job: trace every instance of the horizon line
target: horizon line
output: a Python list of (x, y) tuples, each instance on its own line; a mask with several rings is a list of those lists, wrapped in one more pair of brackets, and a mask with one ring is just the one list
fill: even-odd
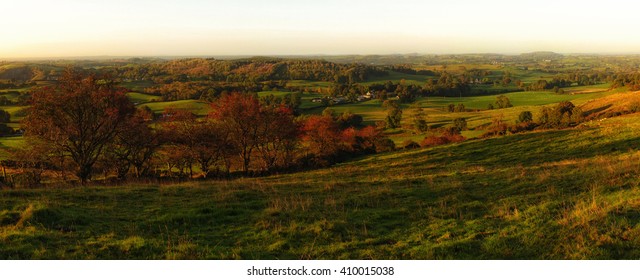
[(178, 58), (214, 58), (218, 57), (225, 58), (242, 58), (265, 57), (281, 58), (296, 57), (330, 57), (353, 56), (426, 56), (453, 55), (493, 55), (516, 56), (525, 54), (542, 53), (551, 53), (563, 55), (600, 55), (604, 56), (621, 55), (640, 55), (640, 52), (564, 52), (546, 51), (519, 52), (508, 53), (506, 52), (487, 52), (433, 53), (421, 53), (417, 52), (403, 53), (386, 53), (364, 54), (351, 53), (337, 54), (324, 54), (320, 53), (312, 54), (222, 54), (214, 55), (216, 54), (171, 55), (94, 55), (58, 56), (29, 56), (7, 57), (0, 57), (0, 61), (35, 61), (58, 60), (72, 60), (95, 59), (120, 59), (143, 58), (173, 59)]

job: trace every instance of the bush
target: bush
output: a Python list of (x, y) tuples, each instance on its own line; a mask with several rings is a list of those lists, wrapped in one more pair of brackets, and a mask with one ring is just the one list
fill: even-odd
[(632, 103), (629, 106), (629, 111), (633, 113), (635, 113), (640, 112), (640, 102), (637, 101)]
[(387, 138), (381, 138), (383, 139), (378, 139), (375, 143), (375, 149), (377, 153), (379, 153), (391, 151), (395, 150), (395, 144), (391, 139)]
[(6, 125), (7, 124), (1, 123), (0, 124), (0, 136), (5, 136), (14, 134), (14, 130)]
[(532, 122), (533, 120), (533, 116), (531, 112), (529, 111), (524, 111), (519, 114), (518, 121), (517, 123), (523, 123)]
[(563, 101), (558, 104), (552, 108), (542, 107), (540, 112), (539, 121), (540, 125), (546, 128), (562, 128), (571, 126), (577, 124), (583, 120), (583, 113), (581, 109), (577, 107), (572, 103), (568, 101)]
[(451, 143), (455, 143), (464, 141), (466, 138), (463, 136), (458, 134), (450, 135), (444, 134), (446, 135), (438, 136), (431, 136), (425, 137), (423, 141), (419, 144), (423, 147), (429, 147), (442, 145)]
[(10, 121), (10, 117), (11, 117), (9, 113), (8, 112), (4, 110), (0, 110), (0, 123), (9, 123)]
[(504, 95), (501, 95), (496, 98), (496, 107), (501, 108), (506, 108), (513, 107), (508, 97)]
[(448, 127), (441, 129), (443, 135), (447, 136), (458, 135), (459, 135), (461, 131), (456, 127)]
[(508, 130), (511, 133), (519, 133), (532, 130), (536, 127), (535, 123), (531, 122), (521, 122), (509, 127)]
[(490, 126), (488, 127), (488, 131), (481, 136), (483, 137), (487, 137), (501, 135), (505, 135), (508, 129), (508, 127), (501, 116), (497, 116), (495, 117), (494, 117)]
[(468, 130), (467, 129), (467, 123), (465, 118), (457, 118), (453, 120), (454, 126), (458, 131)]
[(420, 146), (419, 144), (412, 140), (408, 139), (404, 141), (403, 140), (402, 147), (404, 149), (412, 149), (419, 148)]

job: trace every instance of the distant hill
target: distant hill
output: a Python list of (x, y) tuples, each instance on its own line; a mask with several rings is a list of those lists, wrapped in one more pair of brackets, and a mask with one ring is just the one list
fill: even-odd
[(564, 57), (562, 54), (554, 53), (556, 52), (544, 51), (540, 51), (538, 52), (524, 53), (519, 56), (522, 58), (526, 58), (538, 60), (551, 60), (560, 59)]

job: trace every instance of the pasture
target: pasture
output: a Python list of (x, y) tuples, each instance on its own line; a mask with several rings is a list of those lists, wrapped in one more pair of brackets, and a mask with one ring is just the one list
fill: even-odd
[(473, 141), (438, 147), (394, 152), (365, 157), (328, 168), (300, 173), (224, 181), (84, 187), (10, 190), (0, 191), (0, 241), (0, 258), (7, 259), (538, 259), (640, 259), (640, 217), (637, 212), (640, 200), (639, 139), (636, 132), (640, 127), (640, 115), (635, 114), (586, 124), (578, 128), (558, 131), (544, 131)]

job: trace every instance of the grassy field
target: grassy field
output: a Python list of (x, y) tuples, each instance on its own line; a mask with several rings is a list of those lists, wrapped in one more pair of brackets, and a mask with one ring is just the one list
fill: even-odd
[(420, 85), (420, 86), (424, 85), (429, 78), (434, 78), (433, 76), (421, 75), (416, 75), (401, 73), (393, 71), (388, 71), (390, 75), (378, 77), (374, 77), (360, 84), (364, 85), (379, 84), (383, 84), (387, 82), (387, 81), (391, 81), (395, 83), (399, 83), (400, 81), (404, 80), (407, 85), (411, 84), (416, 85)]
[[(498, 95), (451, 97), (438, 97), (420, 98), (413, 104), (403, 104), (403, 119), (402, 123), (405, 130), (387, 135), (399, 145), (405, 140), (412, 140), (419, 143), (425, 136), (424, 134), (416, 135), (410, 129), (413, 114), (412, 107), (420, 107), (424, 109), (425, 119), (429, 125), (438, 127), (451, 126), (455, 118), (465, 118), (470, 129), (461, 133), (468, 138), (474, 138), (483, 134), (484, 130), (474, 130), (478, 127), (490, 124), (494, 118), (500, 117), (508, 123), (513, 124), (518, 119), (518, 115), (524, 111), (531, 111), (535, 119), (542, 106), (549, 106), (565, 100), (573, 102), (577, 107), (593, 100), (599, 100), (612, 95), (623, 95), (627, 93), (618, 93), (622, 90), (608, 91), (601, 86), (577, 87), (573, 93), (557, 94), (549, 91), (531, 92), (515, 92), (503, 94), (510, 99), (514, 107), (503, 109), (486, 110), (488, 104), (494, 104)], [(385, 119), (387, 112), (378, 99), (363, 102), (343, 104), (330, 107), (337, 115), (347, 112), (362, 115), (365, 125), (373, 125), (377, 122)], [(449, 104), (460, 104), (464, 104), (469, 111), (452, 113), (446, 109)], [(321, 114), (325, 107), (317, 107), (306, 112), (310, 114)]]
[(8, 151), (14, 149), (23, 147), (25, 143), (24, 138), (21, 136), (12, 136), (10, 137), (0, 137), (0, 160), (4, 160), (10, 158)]
[(634, 114), (585, 124), (576, 129), (537, 132), (431, 148), (395, 152), (365, 157), (329, 168), (294, 174), (216, 182), (195, 182), (165, 185), (144, 185), (0, 191), (0, 258), (5, 259), (202, 259), (543, 259), (640, 259), (640, 156), (639, 145), (640, 115)]
[(151, 87), (155, 85), (152, 81), (133, 81), (129, 82), (124, 82), (120, 85), (132, 91), (139, 92), (145, 89), (146, 88)]
[(159, 101), (161, 97), (152, 95), (136, 92), (131, 92), (127, 93), (127, 95), (132, 102), (139, 104), (157, 101), (158, 99)]
[(170, 108), (182, 110), (186, 110), (190, 111), (199, 116), (204, 116), (208, 114), (210, 106), (207, 102), (200, 101), (194, 100), (180, 100), (178, 101), (158, 102), (154, 102), (138, 105), (140, 106), (148, 106), (155, 113), (160, 113), (166, 109), (166, 108)]

